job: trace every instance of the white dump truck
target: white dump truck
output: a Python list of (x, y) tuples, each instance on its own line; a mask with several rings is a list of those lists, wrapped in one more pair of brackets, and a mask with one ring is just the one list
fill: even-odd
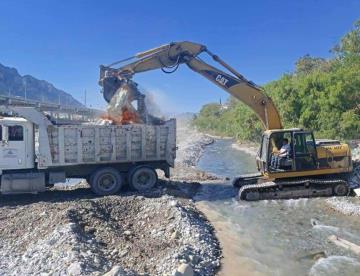
[(90, 185), (93, 192), (99, 195), (107, 195), (116, 193), (127, 183), (139, 191), (151, 189), (157, 182), (157, 169), (163, 170), (166, 177), (170, 177), (170, 167), (173, 167), (176, 154), (176, 119), (171, 119), (160, 125), (135, 124), (118, 126), (112, 125), (107, 126), (86, 124), (74, 125), (55, 125), (42, 113), (31, 107), (12, 107), (4, 110), (13, 113), (13, 117), (0, 117), (0, 167), (1, 183), (0, 190), (2, 194), (23, 193), (34, 193), (44, 191), (56, 183), (66, 182), (66, 178), (85, 178)]

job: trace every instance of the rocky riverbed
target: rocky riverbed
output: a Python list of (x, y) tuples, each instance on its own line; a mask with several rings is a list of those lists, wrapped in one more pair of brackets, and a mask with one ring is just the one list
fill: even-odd
[(0, 275), (104, 275), (171, 275), (214, 275), (220, 266), (221, 250), (213, 228), (204, 215), (198, 211), (192, 199), (200, 185), (197, 181), (215, 179), (215, 176), (199, 171), (194, 168), (205, 146), (213, 141), (212, 139), (193, 131), (197, 137), (189, 137), (189, 131), (185, 133), (180, 120), (178, 142), (179, 147), (177, 163), (171, 181), (161, 179), (156, 189), (150, 192), (141, 194), (128, 190), (114, 196), (98, 197), (92, 194), (85, 181), (71, 187), (64, 185), (57, 186), (50, 191), (36, 195), (0, 196)]
[[(157, 188), (150, 192), (141, 194), (127, 189), (117, 196), (99, 197), (94, 196), (83, 181), (76, 185), (59, 185), (50, 191), (36, 195), (0, 196), (0, 275), (151, 275), (215, 275), (219, 269), (221, 257), (223, 254), (221, 275), (232, 275), (241, 271), (243, 276), (254, 272), (254, 263), (240, 254), (250, 241), (235, 231), (230, 223), (212, 205), (208, 205), (205, 200), (193, 201), (194, 196), (204, 193), (203, 188), (213, 186), (220, 199), (224, 195), (217, 188), (223, 188), (224, 179), (195, 168), (206, 146), (213, 143), (213, 138), (202, 134), (189, 127), (187, 120), (179, 119), (178, 124), (178, 147), (176, 165), (170, 181), (160, 177)], [(352, 217), (359, 215), (359, 198), (330, 198), (325, 200), (332, 212), (341, 212)], [(227, 206), (244, 207), (232, 201), (226, 202)], [(243, 145), (239, 148), (235, 143), (232, 148), (241, 150), (250, 148)], [(232, 195), (231, 187), (225, 191)], [(212, 193), (205, 198), (212, 198)], [(257, 207), (262, 211), (261, 204)], [(309, 202), (300, 200), (294, 202)], [(221, 249), (217, 236), (221, 243)]]

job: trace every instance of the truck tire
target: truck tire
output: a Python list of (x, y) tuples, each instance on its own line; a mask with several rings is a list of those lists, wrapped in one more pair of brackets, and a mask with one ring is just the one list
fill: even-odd
[(108, 168), (103, 168), (96, 171), (92, 174), (89, 180), (90, 180), (90, 185), (93, 192), (98, 195), (107, 195), (116, 194), (121, 188), (123, 184), (123, 180), (120, 173), (115, 169), (110, 167), (106, 167)]
[(129, 179), (128, 179), (130, 186), (140, 192), (149, 190), (153, 188), (156, 184), (158, 180), (158, 176), (156, 172), (152, 167), (146, 166), (139, 166), (132, 169), (129, 174)]

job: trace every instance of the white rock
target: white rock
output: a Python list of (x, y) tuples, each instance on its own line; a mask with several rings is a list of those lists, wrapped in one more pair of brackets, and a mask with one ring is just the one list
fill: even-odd
[(192, 267), (188, 264), (184, 263), (180, 265), (177, 270), (175, 274), (175, 276), (193, 276), (194, 274)]
[(100, 264), (101, 261), (100, 260), (97, 256), (95, 256), (94, 261), (95, 264)]
[(105, 276), (125, 276), (126, 274), (126, 273), (120, 266), (116, 265), (117, 266), (112, 267), (112, 269), (104, 274), (102, 275)]
[(67, 272), (68, 275), (81, 275), (81, 264), (79, 262), (75, 262), (73, 263), (68, 267)]
[(177, 206), (178, 205), (178, 201), (176, 200), (171, 200), (170, 202), (169, 200), (169, 205), (173, 207)]
[(126, 250), (122, 250), (124, 251), (121, 251), (119, 255), (121, 256), (119, 257), (123, 257), (127, 255), (128, 253), (128, 251)]
[(180, 232), (177, 230), (176, 230), (172, 233), (171, 238), (173, 240), (181, 238), (180, 237)]

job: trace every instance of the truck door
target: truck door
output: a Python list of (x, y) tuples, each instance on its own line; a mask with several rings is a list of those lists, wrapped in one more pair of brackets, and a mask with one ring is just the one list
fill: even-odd
[(295, 161), (296, 171), (316, 169), (317, 167), (317, 159), (316, 146), (314, 138), (312, 132), (294, 132), (293, 145)]
[(26, 167), (26, 149), (24, 136), (24, 128), (22, 125), (18, 125), (1, 125), (1, 137), (2, 139), (0, 145), (0, 169), (18, 169)]

